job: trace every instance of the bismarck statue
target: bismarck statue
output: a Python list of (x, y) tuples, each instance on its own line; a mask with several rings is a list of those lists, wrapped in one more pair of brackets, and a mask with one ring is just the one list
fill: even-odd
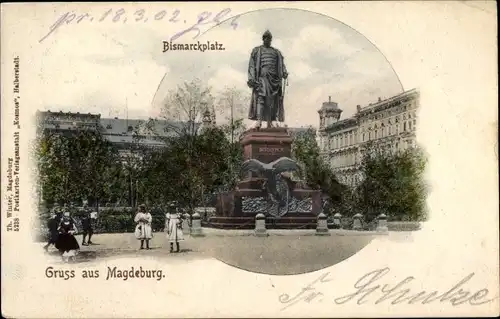
[(262, 127), (262, 121), (266, 121), (268, 127), (273, 127), (273, 121), (284, 122), (284, 107), (283, 103), (284, 93), (284, 82), (287, 79), (288, 75), (281, 52), (271, 46), (272, 39), (272, 35), (268, 30), (262, 35), (263, 45), (254, 48), (251, 53), (248, 70), (248, 79), (247, 84), (252, 90), (252, 94), (248, 118), (253, 121), (257, 121), (256, 128)]
[[(215, 216), (211, 216), (205, 224), (208, 227), (234, 229), (249, 229), (254, 228), (257, 215), (264, 214), (265, 218), (266, 228), (280, 228), (284, 229), (305, 228), (315, 228), (317, 223), (317, 217), (321, 210), (321, 191), (312, 189), (303, 181), (290, 178), (286, 173), (301, 171), (300, 167), (292, 157), (292, 151), (293, 138), (286, 127), (280, 127), (272, 122), (284, 122), (284, 108), (283, 101), (288, 74), (281, 52), (271, 46), (272, 35), (268, 30), (262, 36), (263, 45), (254, 48), (251, 53), (248, 70), (248, 86), (252, 88), (252, 95), (248, 118), (257, 122), (254, 128), (250, 128), (243, 133), (240, 139), (244, 160), (242, 166), (240, 178), (233, 190), (218, 194)], [(263, 121), (267, 123), (266, 129), (261, 127)]]

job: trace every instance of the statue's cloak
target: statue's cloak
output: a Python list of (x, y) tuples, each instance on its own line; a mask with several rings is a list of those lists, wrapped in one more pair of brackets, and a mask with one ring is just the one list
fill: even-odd
[[(270, 112), (271, 117), (271, 121), (275, 121), (284, 122), (283, 85), (283, 74), (286, 73), (286, 68), (284, 63), (284, 59), (280, 51), (274, 48), (273, 48), (277, 53), (277, 70), (279, 81), (278, 88), (278, 92), (274, 103), (272, 103), (271, 110), (264, 110), (265, 113)], [(261, 50), (264, 46), (263, 45), (254, 48), (251, 53), (248, 70), (248, 80), (254, 82), (260, 82), (261, 60)], [(256, 121), (258, 120), (257, 113), (257, 101), (258, 93), (256, 88), (252, 88), (252, 94), (250, 104), (248, 119)]]

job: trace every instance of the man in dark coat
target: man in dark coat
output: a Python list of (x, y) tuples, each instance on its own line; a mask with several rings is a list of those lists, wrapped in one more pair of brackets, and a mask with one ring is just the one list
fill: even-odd
[(248, 79), (247, 84), (252, 90), (251, 101), (248, 118), (251, 120), (257, 121), (256, 128), (260, 128), (263, 120), (267, 122), (267, 127), (272, 127), (272, 121), (284, 122), (283, 87), (282, 79), (287, 79), (288, 75), (283, 56), (279, 50), (271, 46), (272, 34), (267, 30), (263, 35), (263, 45), (254, 48), (251, 53), (248, 69)]
[(45, 250), (48, 251), (48, 247), (52, 244), (55, 245), (59, 234), (58, 229), (60, 221), (59, 222), (56, 218), (56, 214), (52, 212), (51, 218), (48, 220), (47, 225), (49, 233), (49, 238), (47, 243), (44, 247)]
[[(83, 215), (81, 220), (82, 226), (82, 235), (83, 233), (82, 245), (87, 245), (92, 244), (91, 238), (93, 234), (93, 227), (92, 223), (91, 212), (88, 208), (87, 205), (84, 205), (83, 210)], [(88, 234), (88, 241), (86, 244), (85, 240), (86, 238)]]
[(58, 224), (59, 224), (62, 219), (63, 215), (63, 209), (57, 204), (55, 204), (53, 208), (53, 214), (55, 214), (55, 216), (54, 218)]

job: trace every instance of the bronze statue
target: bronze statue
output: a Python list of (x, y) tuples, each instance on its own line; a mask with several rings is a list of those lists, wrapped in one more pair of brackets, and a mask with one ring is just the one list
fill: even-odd
[(287, 79), (288, 75), (281, 52), (275, 48), (271, 47), (272, 35), (268, 30), (262, 35), (263, 45), (256, 47), (252, 50), (249, 63), (247, 84), (252, 90), (252, 95), (248, 118), (257, 122), (256, 127), (260, 128), (263, 120), (267, 122), (267, 127), (273, 127), (272, 121), (284, 122), (284, 108), (283, 104), (284, 92), (284, 82)]

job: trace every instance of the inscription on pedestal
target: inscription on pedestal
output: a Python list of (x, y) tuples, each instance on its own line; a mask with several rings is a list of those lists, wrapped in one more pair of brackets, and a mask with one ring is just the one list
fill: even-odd
[(269, 147), (263, 146), (265, 147), (258, 147), (258, 152), (260, 153), (276, 155), (274, 154), (280, 154), (284, 152), (284, 148), (282, 147)]
[(251, 157), (249, 158), (254, 158), (262, 162), (267, 163), (272, 162), (281, 157), (290, 157), (290, 147), (279, 146), (269, 145), (253, 145), (251, 152)]

